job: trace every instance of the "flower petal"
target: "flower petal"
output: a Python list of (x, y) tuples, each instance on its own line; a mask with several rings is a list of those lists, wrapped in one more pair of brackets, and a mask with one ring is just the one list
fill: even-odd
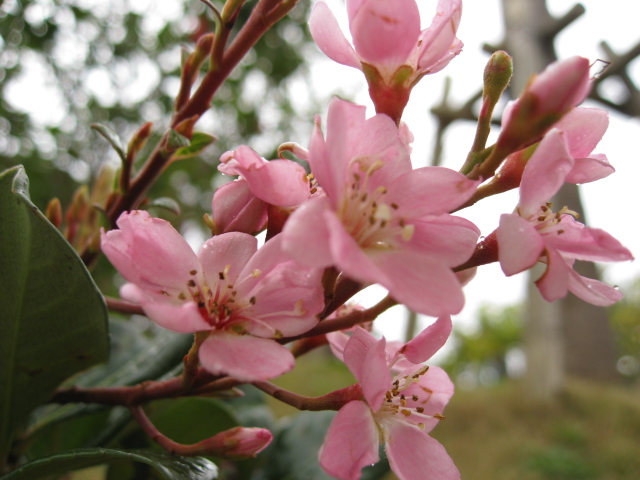
[(405, 304), (411, 310), (431, 316), (439, 316), (459, 313), (464, 303), (464, 298), (460, 284), (456, 276), (449, 267), (437, 259), (437, 256), (422, 255), (407, 251), (397, 250), (378, 253), (375, 259), (376, 265), (384, 272), (389, 282), (379, 281), (399, 303)]
[(382, 66), (387, 70), (393, 70), (405, 63), (407, 59), (416, 46), (420, 35), (420, 17), (418, 8), (415, 0), (365, 0), (349, 17), (350, 29), (357, 54), (366, 62), (378, 66)]
[(573, 167), (574, 161), (568, 150), (567, 144), (563, 132), (553, 128), (542, 140), (527, 164), (524, 170), (520, 187), (520, 200), (519, 204), (520, 214), (526, 218), (536, 213), (541, 206), (550, 200), (565, 182), (565, 178)]
[(372, 335), (361, 328), (356, 328), (353, 334), (345, 347), (344, 358), (345, 363), (361, 386), (364, 396), (372, 410), (377, 411), (383, 402), (384, 394), (390, 387), (391, 379), (385, 353), (386, 342), (384, 338), (378, 341)]
[(569, 273), (569, 290), (576, 296), (584, 301), (592, 304), (598, 306), (606, 307), (611, 305), (622, 299), (623, 295), (619, 290), (603, 283), (597, 280), (581, 276), (572, 269)]
[[(438, 70), (431, 69), (437, 64), (439, 70), (443, 68), (453, 57), (459, 53), (462, 47), (462, 42), (456, 39), (457, 30), (460, 22), (462, 9), (462, 0), (439, 0), (436, 13), (430, 26), (422, 32), (419, 43), (417, 64), (418, 70), (428, 73), (433, 73)], [(447, 58), (447, 62), (443, 66), (441, 63), (442, 58)], [(457, 47), (454, 49), (450, 48), (453, 46)]]
[(547, 259), (547, 267), (543, 275), (535, 282), (543, 298), (549, 302), (565, 297), (568, 291), (571, 272), (573, 272), (572, 265), (568, 264), (566, 260), (554, 249), (549, 249), (546, 251)]
[(465, 176), (453, 170), (442, 167), (423, 167), (405, 173), (388, 186), (387, 202), (397, 204), (403, 215), (410, 217), (417, 217), (426, 215), (447, 213), (458, 207), (470, 198), (475, 191), (479, 181), (470, 180)]
[(215, 331), (201, 345), (199, 351), (200, 362), (205, 369), (215, 375), (229, 375), (242, 382), (261, 381), (276, 377), (292, 369), (295, 363), (294, 357), (288, 349), (272, 340), (254, 337), (250, 335), (238, 335), (224, 331)]
[(387, 431), (386, 452), (392, 471), (398, 476), (399, 480), (423, 480), (427, 478), (442, 480), (460, 480), (460, 475), (452, 460), (442, 445), (420, 429), (403, 422), (394, 422), (393, 427)]
[(246, 233), (234, 232), (230, 232), (224, 234), (218, 235), (206, 241), (201, 247), (198, 254), (209, 287), (212, 288), (221, 280), (222, 275), (232, 284), (236, 283), (241, 272), (256, 252), (257, 248), (257, 242), (256, 238)]
[(282, 232), (283, 242), (282, 248), (292, 257), (302, 264), (320, 268), (326, 267), (333, 264), (333, 260), (330, 247), (330, 230), (324, 219), (325, 212), (329, 212), (330, 204), (328, 197), (316, 197), (306, 202), (295, 210), (286, 222)]
[(356, 480), (360, 478), (362, 468), (375, 463), (379, 460), (378, 451), (378, 432), (376, 424), (372, 417), (370, 409), (363, 401), (352, 401), (343, 406), (334, 418), (326, 434), (323, 445), (319, 453), (319, 461), (321, 466), (329, 475), (342, 480)]
[(609, 162), (607, 158), (604, 154), (593, 154), (589, 157), (585, 158), (576, 158), (573, 167), (565, 179), (566, 182), (576, 184), (587, 183), (602, 179), (615, 172), (614, 168)]
[(345, 37), (329, 7), (323, 2), (318, 2), (314, 6), (311, 12), (309, 23), (310, 32), (314, 40), (320, 49), (330, 58), (338, 63), (356, 68), (361, 69), (360, 60), (353, 48)]
[(187, 301), (178, 300), (174, 297), (169, 297), (159, 294), (153, 295), (143, 290), (138, 286), (131, 283), (127, 283), (121, 287), (120, 294), (123, 299), (139, 304), (149, 319), (162, 327), (175, 332), (182, 333), (191, 333), (208, 330), (212, 327), (202, 316), (195, 302), (191, 300)]
[(528, 269), (537, 263), (540, 256), (544, 249), (544, 242), (540, 235), (530, 223), (516, 214), (503, 214), (500, 218), (499, 228), (497, 229), (496, 236), (498, 244), (498, 256), (501, 267), (506, 276), (510, 276)]
[(439, 318), (431, 325), (426, 328), (419, 334), (402, 347), (399, 353), (404, 354), (408, 360), (415, 364), (419, 364), (425, 362), (429, 359), (445, 344), (451, 333), (452, 327), (451, 319), (448, 315)]
[(566, 114), (556, 123), (555, 127), (565, 133), (570, 153), (575, 158), (586, 157), (591, 154), (602, 138), (608, 127), (609, 122), (608, 118), (608, 114), (605, 110), (594, 108), (587, 108), (579, 107), (570, 111)]
[(189, 272), (194, 270), (200, 274), (200, 262), (186, 241), (167, 221), (151, 217), (146, 211), (133, 211), (122, 213), (117, 221), (119, 230), (112, 230), (102, 234), (101, 241), (102, 250), (126, 280), (136, 284), (146, 290), (158, 292), (162, 290), (172, 290), (181, 291), (185, 289), (188, 282), (195, 277)]

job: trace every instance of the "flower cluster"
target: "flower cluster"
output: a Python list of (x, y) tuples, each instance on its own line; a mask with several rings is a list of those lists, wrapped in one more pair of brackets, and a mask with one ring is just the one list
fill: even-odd
[[(577, 274), (572, 268), (575, 260), (606, 261), (631, 260), (631, 253), (606, 232), (580, 224), (570, 206), (552, 206), (551, 199), (565, 183), (593, 182), (614, 172), (605, 155), (592, 153), (607, 127), (607, 114), (597, 109), (576, 108), (589, 90), (588, 60), (577, 57), (553, 65), (532, 80), (520, 98), (507, 108), (503, 129), (491, 154), (464, 173), (441, 167), (411, 167), (412, 133), (400, 119), (412, 87), (425, 75), (440, 71), (461, 51), (462, 43), (455, 37), (461, 13), (461, 0), (440, 0), (432, 24), (422, 31), (415, 0), (346, 0), (353, 47), (343, 35), (325, 3), (317, 3), (310, 18), (310, 31), (321, 49), (335, 61), (364, 71), (377, 114), (367, 117), (366, 108), (334, 97), (328, 108), (325, 127), (317, 116), (308, 149), (289, 143), (280, 149), (293, 151), (303, 164), (281, 158), (269, 162), (245, 145), (223, 155), (218, 171), (238, 178), (217, 190), (213, 198), (212, 237), (195, 253), (171, 225), (140, 210), (122, 214), (115, 229), (102, 234), (102, 250), (128, 282), (121, 289), (122, 298), (140, 305), (149, 319), (170, 330), (195, 334), (195, 344), (184, 364), (199, 365), (214, 376), (230, 376), (240, 382), (262, 382), (294, 368), (294, 354), (284, 344), (296, 338), (324, 335), (316, 329), (341, 319), (328, 317), (356, 291), (374, 283), (384, 286), (393, 300), (419, 313), (439, 317), (435, 324), (404, 346), (391, 345), (358, 327), (350, 337), (338, 331), (323, 337), (353, 373), (359, 386), (336, 407), (339, 411), (328, 431), (319, 459), (323, 469), (337, 478), (358, 479), (362, 468), (378, 460), (378, 445), (384, 442), (391, 467), (400, 479), (456, 479), (460, 475), (442, 446), (427, 434), (442, 417), (443, 408), (453, 393), (453, 386), (443, 369), (422, 365), (444, 344), (451, 330), (450, 315), (460, 312), (464, 303), (463, 284), (480, 264), (498, 260), (506, 275), (514, 275), (542, 261), (547, 269), (536, 285), (549, 302), (571, 293), (595, 305), (609, 305), (621, 297), (616, 289)], [(520, 186), (520, 200), (513, 213), (501, 213), (493, 238), (495, 248), (475, 264), (480, 230), (469, 220), (451, 214), (481, 197)], [(268, 228), (267, 239), (260, 248), (254, 235)]]

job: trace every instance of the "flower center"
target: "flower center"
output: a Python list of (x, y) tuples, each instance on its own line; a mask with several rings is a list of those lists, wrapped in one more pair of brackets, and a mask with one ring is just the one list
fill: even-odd
[(562, 220), (565, 215), (569, 215), (577, 219), (579, 215), (577, 212), (570, 210), (565, 206), (557, 212), (553, 212), (551, 203), (547, 202), (546, 204), (541, 206), (537, 214), (533, 215), (529, 218), (529, 222), (533, 224), (540, 234), (560, 234), (564, 233), (561, 224)]
[(350, 163), (349, 168), (351, 175), (345, 189), (345, 193), (339, 206), (337, 213), (347, 231), (361, 248), (378, 248), (387, 249), (394, 248), (399, 238), (405, 241), (411, 240), (415, 228), (414, 225), (407, 225), (404, 220), (395, 213), (399, 208), (398, 204), (385, 202), (387, 191), (386, 186), (370, 187), (371, 176), (385, 165), (381, 159), (372, 160), (365, 157), (355, 157)]
[[(420, 420), (435, 418), (440, 420), (445, 418), (440, 414), (428, 415), (424, 413), (425, 407), (434, 391), (420, 385), (415, 388), (411, 388), (413, 384), (419, 382), (419, 378), (429, 370), (429, 366), (424, 366), (411, 374), (396, 378), (392, 384), (392, 388), (385, 393), (385, 399), (379, 412), (393, 417), (402, 416), (404, 420), (416, 426), (422, 430), (425, 428), (425, 424)], [(410, 389), (412, 393), (407, 392)]]

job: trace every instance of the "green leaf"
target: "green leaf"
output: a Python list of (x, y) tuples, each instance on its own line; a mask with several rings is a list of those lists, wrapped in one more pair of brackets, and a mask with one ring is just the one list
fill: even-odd
[(167, 145), (167, 149), (171, 152), (184, 147), (188, 147), (191, 143), (189, 139), (179, 133), (175, 129), (170, 129), (168, 133)]
[[(161, 328), (155, 336), (147, 338), (134, 323), (123, 320), (111, 320), (110, 325), (112, 342), (110, 360), (106, 365), (99, 365), (74, 378), (74, 384), (89, 387), (103, 387), (132, 385), (149, 380), (156, 380), (181, 363), (184, 356), (193, 342), (193, 335), (179, 334)], [(31, 419), (27, 434), (31, 435), (48, 424), (61, 422), (80, 415), (90, 414), (106, 407), (98, 405), (71, 404), (67, 405), (48, 405), (37, 410)]]
[(130, 461), (142, 462), (154, 468), (160, 478), (164, 480), (212, 480), (218, 477), (218, 469), (214, 463), (202, 457), (188, 458), (142, 450), (90, 449), (76, 449), (59, 454), (37, 459), (24, 465), (1, 478), (1, 480), (41, 480), (47, 477), (57, 478), (63, 473), (75, 470), (103, 464)]
[(151, 403), (148, 410), (149, 417), (154, 425), (166, 436), (179, 443), (192, 444), (213, 436), (223, 431), (239, 426), (238, 420), (234, 415), (232, 409), (222, 401), (213, 398), (199, 397), (190, 397), (186, 398), (161, 400)]
[(124, 145), (118, 134), (110, 128), (101, 124), (95, 123), (90, 125), (92, 129), (93, 129), (109, 142), (123, 162), (126, 162), (126, 154), (125, 150)]
[(217, 137), (201, 132), (194, 132), (189, 145), (178, 149), (172, 158), (174, 160), (178, 160), (187, 159), (201, 154), (206, 148), (217, 140)]
[(0, 463), (6, 458), (14, 432), (25, 420), (32, 409), (46, 401), (57, 386), (70, 376), (93, 365), (107, 360), (109, 349), (106, 307), (103, 298), (81, 260), (59, 232), (30, 201), (28, 194), (28, 179), (22, 166), (7, 170), (0, 175), (0, 292), (0, 310), (2, 314), (0, 325)]

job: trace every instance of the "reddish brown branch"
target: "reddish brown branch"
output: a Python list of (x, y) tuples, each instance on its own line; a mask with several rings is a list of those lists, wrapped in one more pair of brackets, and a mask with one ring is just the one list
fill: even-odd
[(254, 382), (253, 385), (274, 398), (299, 410), (313, 411), (332, 410), (339, 410), (342, 406), (351, 401), (363, 399), (363, 395), (360, 385), (356, 384), (342, 389), (334, 391), (319, 397), (307, 397), (288, 391), (268, 382)]

